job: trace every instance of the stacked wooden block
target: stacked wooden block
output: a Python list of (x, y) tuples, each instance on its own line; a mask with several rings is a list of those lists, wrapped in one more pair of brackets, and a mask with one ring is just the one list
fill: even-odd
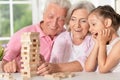
[(21, 72), (22, 76), (24, 80), (26, 80), (32, 77), (37, 75), (37, 69), (40, 64), (39, 61), (40, 63), (40, 54), (39, 56), (40, 50), (39, 52), (40, 47), (39, 34), (38, 32), (28, 32), (24, 33), (21, 37), (21, 45), (22, 43), (21, 51), (21, 69), (22, 67)]

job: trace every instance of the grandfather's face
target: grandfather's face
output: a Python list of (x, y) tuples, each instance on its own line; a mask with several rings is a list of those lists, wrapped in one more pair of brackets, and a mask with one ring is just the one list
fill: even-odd
[(87, 20), (88, 12), (86, 9), (78, 9), (74, 11), (70, 19), (69, 24), (70, 29), (72, 34), (73, 34), (73, 37), (84, 39), (87, 34), (89, 29), (89, 25)]
[(65, 19), (67, 12), (67, 10), (66, 9), (59, 6), (60, 5), (55, 4), (51, 3), (53, 4), (49, 4), (45, 11), (43, 16), (44, 24), (43, 23), (44, 27), (43, 25), (43, 31), (48, 35), (52, 37), (53, 37), (58, 34), (63, 30), (64, 22), (65, 24)]

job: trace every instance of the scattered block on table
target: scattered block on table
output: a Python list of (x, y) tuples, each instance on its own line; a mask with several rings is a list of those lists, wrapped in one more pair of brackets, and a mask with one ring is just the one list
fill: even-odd
[(48, 74), (44, 76), (45, 78), (55, 80), (60, 80), (64, 78), (71, 78), (75, 76), (76, 75), (70, 72), (60, 72), (58, 73)]
[(2, 78), (8, 80), (17, 80), (15, 79), (14, 79), (11, 73), (0, 73), (0, 78)]

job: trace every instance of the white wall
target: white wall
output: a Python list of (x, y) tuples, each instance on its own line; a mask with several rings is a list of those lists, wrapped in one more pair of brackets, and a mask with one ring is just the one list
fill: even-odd
[[(119, 15), (120, 15), (120, 0), (116, 0), (116, 10)], [(120, 27), (118, 31), (119, 37), (120, 35)]]
[(115, 0), (90, 0), (95, 6), (104, 5), (111, 5), (115, 10)]
[[(100, 5), (111, 5), (114, 9), (115, 7), (115, 0), (86, 0), (92, 2), (96, 7)], [(84, 0), (70, 0), (72, 4), (82, 1), (86, 1)]]

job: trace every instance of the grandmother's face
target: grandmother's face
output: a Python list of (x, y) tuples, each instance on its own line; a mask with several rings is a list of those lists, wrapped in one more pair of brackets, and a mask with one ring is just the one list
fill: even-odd
[(87, 34), (89, 29), (89, 25), (87, 19), (88, 14), (89, 14), (87, 10), (85, 9), (77, 9), (76, 11), (75, 9), (70, 19), (69, 24), (70, 29), (72, 34), (73, 34), (73, 37), (76, 37), (84, 39)]

